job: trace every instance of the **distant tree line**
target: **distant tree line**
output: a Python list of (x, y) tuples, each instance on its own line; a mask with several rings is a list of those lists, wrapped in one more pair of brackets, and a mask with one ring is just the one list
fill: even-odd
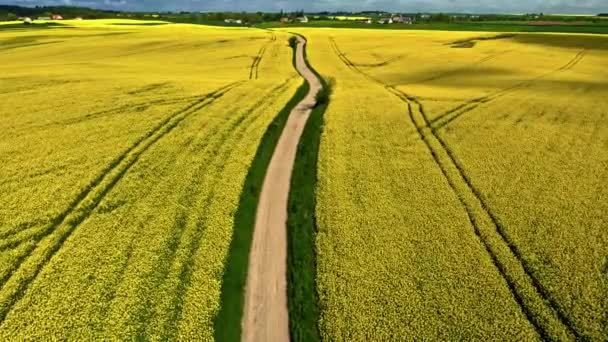
[[(278, 13), (268, 13), (258, 12), (254, 13), (236, 12), (221, 12), (199, 13), (158, 13), (158, 19), (172, 21), (172, 22), (189, 23), (223, 22), (226, 19), (231, 19), (240, 20), (244, 23), (248, 23), (252, 24), (262, 22), (275, 21), (279, 21), (282, 16)], [(141, 14), (136, 14), (136, 16), (141, 17)]]
[[(279, 13), (257, 12), (253, 13), (245, 12), (207, 12), (199, 13), (195, 12), (165, 13), (161, 13), (155, 14), (155, 19), (163, 20), (180, 23), (206, 24), (215, 22), (220, 23), (227, 19), (240, 20), (243, 24), (250, 25), (266, 22), (277, 22), (281, 20), (281, 18), (292, 18), (301, 17), (305, 15), (304, 10), (298, 10), (300, 11), (288, 12), (279, 11)], [(138, 13), (131, 15), (139, 19), (149, 18), (150, 14)]]
[(34, 18), (39, 17), (48, 17), (54, 14), (61, 14), (65, 19), (69, 19), (77, 17), (81, 17), (85, 19), (99, 19), (116, 17), (118, 12), (110, 11), (105, 11), (87, 8), (70, 6), (44, 6), (28, 7), (5, 5), (0, 5), (0, 21), (16, 20), (20, 17), (30, 17)]
[[(172, 22), (202, 24), (216, 23), (222, 23), (227, 19), (240, 20), (243, 24), (252, 25), (265, 22), (275, 22), (284, 17), (291, 18), (301, 17), (305, 15), (304, 10), (286, 13), (282, 11), (278, 13), (257, 12), (253, 13), (247, 12), (149, 12), (125, 12), (109, 11), (70, 6), (44, 6), (28, 7), (5, 5), (0, 5), (0, 21), (16, 20), (20, 17), (30, 17), (35, 18), (40, 16), (47, 17), (53, 14), (60, 14), (66, 19), (80, 17), (84, 19), (121, 18), (166, 20)], [(529, 13), (521, 15), (486, 14), (438, 13), (401, 13), (412, 18), (414, 22), (421, 23), (443, 22), (447, 23), (454, 22), (512, 21), (565, 21), (563, 22), (593, 20), (593, 16), (587, 17), (546, 15), (542, 13)], [(333, 12), (323, 11), (325, 12), (307, 13), (310, 20), (327, 20), (337, 16), (364, 16), (377, 19), (393, 13), (383, 11), (371, 11), (355, 12), (341, 11)], [(597, 16), (608, 16), (608, 13), (602, 13)]]

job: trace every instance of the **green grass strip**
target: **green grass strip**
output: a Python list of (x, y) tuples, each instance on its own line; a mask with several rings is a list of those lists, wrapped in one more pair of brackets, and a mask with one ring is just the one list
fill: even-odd
[[(319, 315), (318, 298), (316, 290), (316, 256), (315, 241), (317, 229), (315, 215), (318, 153), (323, 126), (323, 117), (329, 102), (325, 101), (314, 108), (307, 122), (299, 143), (292, 175), (288, 206), (288, 299), (291, 341), (321, 341), (318, 327)], [(306, 59), (307, 65), (320, 80), (325, 90), (330, 88), (325, 81), (310, 65)]]
[(244, 304), (244, 290), (246, 282), (249, 256), (259, 197), (267, 169), (278, 141), (292, 109), (305, 98), (309, 90), (308, 82), (304, 82), (297, 90), (291, 99), (278, 114), (268, 127), (262, 139), (248, 173), (240, 198), (239, 206), (235, 215), (234, 231), (224, 272), (221, 293), (221, 307), (214, 323), (214, 335), (216, 341), (236, 342), (240, 341), (241, 333), (241, 321)]

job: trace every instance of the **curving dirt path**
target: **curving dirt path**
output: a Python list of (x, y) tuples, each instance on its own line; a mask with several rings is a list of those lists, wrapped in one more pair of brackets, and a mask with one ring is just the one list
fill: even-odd
[(275, 149), (266, 174), (261, 192), (256, 215), (256, 219), (250, 255), (245, 295), (245, 304), (242, 325), (241, 341), (269, 341), (278, 342), (289, 341), (289, 328), (287, 294), (287, 205), (292, 171), (298, 144), (305, 125), (315, 103), (315, 95), (322, 87), (319, 79), (306, 65), (304, 54), (306, 41), (298, 36), (299, 41), (296, 54), (296, 68), (310, 85), (309, 93), (291, 112)]

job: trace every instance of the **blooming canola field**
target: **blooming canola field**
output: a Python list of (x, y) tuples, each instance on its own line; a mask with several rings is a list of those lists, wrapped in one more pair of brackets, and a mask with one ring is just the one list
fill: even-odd
[(334, 78), (334, 90), (325, 117), (318, 162), (316, 265), (320, 336), (327, 340), (407, 340), (412, 339), (451, 340), (489, 339), (504, 340), (602, 340), (608, 336), (608, 127), (607, 37), (584, 35), (310, 29), (297, 30), (309, 39), (309, 60), (323, 76)]
[[(604, 340), (608, 339), (608, 53), (608, 38), (600, 35), (301, 28), (267, 30), (118, 20), (63, 21), (63, 25), (0, 25), (0, 340), (239, 340), (243, 284), (247, 272), (249, 220), (255, 221), (256, 196), (286, 116), (309, 91), (293, 64), (295, 55), (287, 40), (297, 33), (306, 39), (306, 57), (324, 84), (298, 147), (288, 207), (288, 298), (291, 339), (297, 341), (478, 340)], [(234, 245), (246, 247), (235, 254)]]
[(302, 82), (292, 66), (292, 51), (286, 43), (289, 35), (258, 30), (215, 28), (185, 25), (114, 25), (113, 21), (83, 22), (82, 26), (0, 30), (0, 233), (0, 340), (30, 339), (123, 340), (134, 338), (165, 340), (213, 340), (213, 320), (219, 309), (222, 277), (232, 235), (234, 218), (245, 179), (263, 134)]

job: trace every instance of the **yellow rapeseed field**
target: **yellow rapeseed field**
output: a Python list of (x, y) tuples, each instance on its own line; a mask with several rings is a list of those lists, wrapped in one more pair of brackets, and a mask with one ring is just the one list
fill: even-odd
[(454, 340), (488, 339), (497, 340), (600, 340), (608, 336), (608, 255), (608, 185), (607, 71), (608, 37), (586, 35), (524, 34), (326, 29), (297, 29), (309, 39), (309, 61), (323, 76), (335, 78), (334, 90), (325, 117), (319, 157), (317, 200), (317, 289), (320, 313), (319, 326), (322, 338), (329, 340), (405, 340), (409, 339)]
[(231, 29), (184, 25), (141, 26), (109, 21), (84, 23), (81, 27), (7, 30), (0, 32), (0, 204), (0, 335), (2, 340), (43, 339), (108, 340), (144, 339), (212, 340), (214, 316), (218, 313), (223, 269), (231, 239), (234, 216), (247, 172), (265, 130), (302, 83), (292, 66), (292, 52), (287, 44), (288, 34), (248, 29)]
[[(608, 37), (588, 35), (306, 28), (289, 28), (307, 38), (309, 62), (332, 88), (328, 99), (316, 106), (299, 148), (295, 181), (317, 181), (290, 193), (290, 227), (305, 222), (317, 228), (313, 249), (300, 251), (307, 263), (293, 262), (298, 236), (311, 237), (312, 228), (304, 234), (290, 234), (290, 265), (304, 270), (290, 270), (289, 281), (308, 279), (289, 301), (303, 307), (289, 307), (294, 335), (333, 341), (436, 340), (604, 340), (608, 334), (608, 186)], [(257, 149), (269, 143), (264, 134), (306, 88), (293, 66), (288, 29), (272, 31), (248, 28), (226, 28), (125, 20), (62, 21), (59, 26), (36, 25), (0, 27), (0, 340), (213, 340), (215, 318), (224, 314), (224, 300), (240, 289), (222, 290), (234, 229), (240, 223), (241, 198), (260, 189), (249, 183), (252, 172), (262, 181)], [(231, 298), (225, 316), (239, 309), (239, 298)], [(229, 321), (222, 321), (220, 329), (230, 329)], [(225, 283), (238, 286), (239, 278)]]

